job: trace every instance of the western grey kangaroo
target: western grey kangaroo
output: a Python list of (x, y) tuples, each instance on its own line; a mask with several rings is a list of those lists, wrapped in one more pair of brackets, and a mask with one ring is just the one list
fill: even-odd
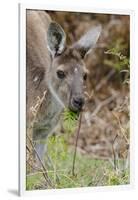
[[(44, 11), (31, 10), (27, 10), (27, 30), (26, 34), (27, 38), (26, 60), (27, 68), (27, 128), (32, 126), (33, 132), (33, 140), (35, 143), (35, 147), (38, 153), (41, 160), (44, 160), (45, 146), (43, 140), (46, 140), (47, 136), (52, 133), (57, 125), (62, 111), (66, 107), (76, 112), (80, 112), (84, 104), (84, 91), (85, 81), (87, 77), (87, 69), (84, 62), (84, 58), (92, 49), (95, 45), (99, 37), (101, 30), (101, 25), (92, 28), (86, 33), (76, 42), (70, 46), (67, 46), (66, 41), (66, 35), (64, 31), (61, 26), (57, 23), (51, 20), (50, 16)], [(37, 101), (38, 97), (43, 100), (39, 108), (34, 121), (34, 116), (31, 108), (34, 107)]]

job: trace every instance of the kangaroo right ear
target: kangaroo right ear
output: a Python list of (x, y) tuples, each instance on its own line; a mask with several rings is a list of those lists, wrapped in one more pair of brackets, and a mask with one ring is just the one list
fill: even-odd
[(64, 31), (60, 25), (55, 22), (51, 22), (48, 28), (47, 35), (47, 40), (48, 48), (53, 57), (62, 53), (65, 48), (66, 42), (66, 35)]
[(84, 58), (86, 54), (87, 54), (94, 48), (97, 41), (100, 35), (101, 31), (101, 25), (99, 25), (97, 26), (93, 28), (92, 28), (79, 39), (80, 40), (76, 42), (72, 47), (73, 48), (75, 48), (80, 54), (82, 58)]

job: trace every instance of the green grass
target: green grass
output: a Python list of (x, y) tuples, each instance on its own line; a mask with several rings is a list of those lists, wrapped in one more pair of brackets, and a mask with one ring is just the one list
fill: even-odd
[[(129, 182), (129, 170), (122, 171), (122, 170), (118, 171), (114, 170), (114, 169), (110, 162), (105, 160), (92, 159), (91, 157), (85, 155), (81, 155), (77, 153), (75, 165), (75, 176), (72, 175), (73, 150), (69, 149), (67, 145), (66, 140), (68, 138), (65, 138), (61, 135), (57, 136), (53, 136), (49, 138), (48, 143), (48, 151), (53, 164), (53, 167), (49, 167), (48, 171), (48, 175), (51, 181), (55, 188), (66, 188), (81, 187), (98, 186), (117, 185), (128, 184)], [(26, 186), (27, 190), (40, 189), (45, 189), (45, 180), (43, 177), (42, 173), (39, 172), (38, 175), (35, 171), (35, 173), (26, 177), (27, 184)], [(120, 159), (120, 164), (121, 166), (122, 162)]]
[(26, 181), (26, 189), (29, 190), (36, 189), (40, 188), (41, 184), (41, 181), (43, 181), (43, 179), (42, 175), (38, 173), (39, 174), (31, 175), (27, 176)]

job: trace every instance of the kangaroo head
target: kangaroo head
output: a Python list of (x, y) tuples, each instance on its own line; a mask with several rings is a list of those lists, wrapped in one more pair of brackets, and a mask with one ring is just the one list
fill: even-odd
[(95, 45), (99, 37), (101, 30), (101, 26), (98, 26), (91, 29), (85, 34), (75, 43), (67, 48), (66, 41), (66, 35), (64, 31), (59, 24), (55, 23), (56, 22), (51, 22), (48, 29), (47, 34), (47, 39), (48, 49), (51, 55), (52, 60), (51, 65), (47, 74), (47, 78), (49, 89), (59, 104), (63, 107), (67, 107), (72, 110), (77, 112), (81, 110), (84, 104), (84, 93), (85, 83), (87, 76), (88, 71), (86, 67), (84, 62), (84, 58), (92, 49)]

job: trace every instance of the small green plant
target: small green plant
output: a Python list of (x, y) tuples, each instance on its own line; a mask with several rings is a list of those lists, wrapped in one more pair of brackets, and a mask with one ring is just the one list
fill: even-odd
[(105, 54), (111, 55), (116, 57), (114, 58), (116, 59), (105, 59), (104, 64), (105, 64), (116, 69), (118, 71), (120, 71), (127, 68), (128, 70), (129, 66), (129, 59), (126, 55), (125, 57), (118, 48), (112, 48), (110, 49), (106, 51), (105, 50)]
[(77, 126), (78, 122), (79, 113), (78, 112), (74, 112), (66, 108), (65, 107), (63, 114), (63, 127), (65, 131), (66, 129), (66, 133), (70, 133), (69, 134), (74, 132)]
[(122, 172), (121, 171), (117, 173), (116, 171), (108, 171), (107, 176), (108, 177), (107, 180), (107, 184), (110, 185), (116, 185), (129, 184), (129, 170), (126, 170)]
[(66, 156), (68, 149), (67, 143), (65, 139), (64, 135), (57, 135), (53, 136), (50, 136), (48, 139), (48, 143), (47, 141), (48, 147), (48, 151), (51, 158), (51, 159), (55, 161), (59, 159), (65, 160), (66, 158)]
[(29, 190), (33, 189), (37, 189), (41, 188), (42, 176), (42, 175), (38, 173), (39, 174), (32, 174), (27, 176), (26, 179), (26, 189)]
[(129, 52), (127, 52), (127, 48), (128, 48), (126, 44), (126, 42), (125, 44), (122, 38), (116, 38), (118, 39), (114, 39), (116, 40), (111, 42), (113, 43), (109, 44), (108, 49), (104, 52), (107, 56), (104, 60), (104, 64), (115, 69), (116, 71), (120, 72), (120, 71), (125, 69), (126, 70), (128, 69), (129, 70), (130, 63), (129, 62)]

